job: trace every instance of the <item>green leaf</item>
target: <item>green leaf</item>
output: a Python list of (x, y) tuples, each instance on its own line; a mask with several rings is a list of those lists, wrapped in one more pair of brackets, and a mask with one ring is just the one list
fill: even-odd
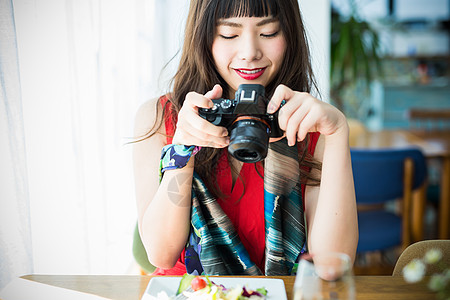
[(184, 291), (185, 290), (189, 287), (192, 281), (196, 276), (194, 275), (185, 273), (182, 277), (177, 291), (177, 295)]
[(212, 287), (211, 286), (213, 285), (208, 276), (206, 274), (205, 277), (206, 281), (207, 279), (208, 286)]
[(263, 287), (256, 289), (256, 291), (265, 296), (267, 295), (267, 290)]

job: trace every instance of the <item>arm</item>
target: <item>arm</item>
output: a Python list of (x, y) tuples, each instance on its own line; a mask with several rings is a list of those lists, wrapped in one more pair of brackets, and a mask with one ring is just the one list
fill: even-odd
[[(135, 185), (138, 215), (138, 224), (141, 238), (147, 252), (148, 258), (153, 265), (163, 268), (171, 268), (175, 263), (186, 241), (189, 230), (190, 206), (190, 190), (189, 180), (192, 180), (193, 164), (192, 159), (185, 168), (167, 172), (159, 185), (159, 164), (161, 151), (166, 142), (166, 137), (161, 133), (165, 131), (164, 123), (159, 131), (149, 138), (134, 144), (133, 155)], [(156, 119), (163, 116), (156, 116), (156, 105), (160, 105), (155, 99), (144, 104), (137, 113), (135, 125), (135, 136), (142, 136), (149, 130)], [(168, 192), (170, 183), (175, 181), (177, 176), (185, 179), (186, 184), (180, 185), (179, 195), (172, 196)], [(185, 197), (178, 196), (185, 195)]]
[(288, 102), (279, 110), (279, 121), (281, 129), (285, 130), (289, 145), (294, 145), (296, 140), (303, 140), (308, 132), (317, 132), (321, 133), (314, 155), (317, 160), (322, 162), (321, 181), (320, 186), (307, 186), (305, 192), (305, 210), (308, 233), (308, 245), (310, 253), (331, 252), (342, 252), (348, 254), (353, 261), (355, 256), (358, 239), (358, 228), (355, 196), (348, 139), (349, 131), (345, 116), (341, 112), (331, 105), (316, 99), (307, 93), (294, 92), (281, 84), (275, 92), (271, 102), (276, 109), (284, 98)]
[[(188, 238), (190, 223), (191, 189), (195, 158), (191, 158), (187, 166), (181, 169), (166, 171), (159, 184), (159, 163), (162, 148), (166, 145), (164, 121), (161, 127), (153, 136), (134, 144), (133, 157), (139, 231), (150, 262), (157, 267), (168, 269), (174, 266)], [(207, 145), (217, 147), (227, 144), (222, 127), (215, 126), (198, 116), (197, 107), (209, 107), (211, 97), (216, 97), (221, 90), (217, 88), (204, 96), (192, 92), (187, 96), (183, 106), (178, 115), (178, 121), (173, 140), (173, 144), (195, 145), (203, 146)], [(157, 113), (156, 105), (160, 104), (155, 99), (144, 104), (137, 113), (135, 124), (135, 136), (144, 136), (158, 119), (159, 121), (163, 116)]]
[(307, 186), (305, 192), (306, 219), (308, 226), (308, 246), (311, 253), (330, 252), (340, 252), (348, 254), (353, 262), (355, 257), (358, 240), (358, 230), (356, 204), (351, 165), (350, 154), (348, 143), (348, 127), (344, 125), (341, 132), (336, 133), (331, 136), (321, 136), (316, 147), (315, 154), (315, 158), (322, 162), (321, 182), (320, 186)]

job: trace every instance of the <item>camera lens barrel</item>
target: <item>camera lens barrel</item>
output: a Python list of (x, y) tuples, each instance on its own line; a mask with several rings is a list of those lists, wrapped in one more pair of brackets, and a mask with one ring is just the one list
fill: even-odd
[(265, 120), (256, 118), (253, 116), (243, 116), (236, 120), (230, 129), (230, 143), (228, 147), (229, 153), (242, 162), (251, 163), (257, 162), (264, 159), (267, 156), (269, 140), (269, 128)]

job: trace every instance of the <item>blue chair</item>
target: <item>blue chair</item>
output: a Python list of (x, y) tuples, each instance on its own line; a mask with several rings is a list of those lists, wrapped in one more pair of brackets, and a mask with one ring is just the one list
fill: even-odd
[[(358, 210), (359, 240), (357, 252), (381, 251), (401, 245), (403, 249), (412, 243), (411, 234), (411, 211), (413, 191), (417, 190), (426, 184), (427, 172), (426, 160), (422, 152), (418, 149), (382, 149), (372, 150), (351, 148), (352, 164)], [(401, 215), (385, 209), (385, 204), (395, 199), (401, 199)]]

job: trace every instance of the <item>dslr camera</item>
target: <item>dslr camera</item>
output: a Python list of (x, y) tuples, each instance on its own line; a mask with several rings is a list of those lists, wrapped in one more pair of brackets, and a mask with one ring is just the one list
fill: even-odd
[(278, 111), (272, 114), (266, 112), (269, 100), (265, 96), (265, 91), (264, 86), (257, 84), (240, 84), (235, 94), (235, 99), (225, 99), (221, 98), (212, 100), (215, 105), (211, 108), (199, 108), (199, 115), (210, 122), (215, 125), (226, 127), (230, 135), (230, 143), (228, 147), (229, 153), (242, 162), (252, 163), (262, 160), (267, 156), (269, 141), (269, 137), (282, 137), (283, 131), (279, 128), (278, 119)]

